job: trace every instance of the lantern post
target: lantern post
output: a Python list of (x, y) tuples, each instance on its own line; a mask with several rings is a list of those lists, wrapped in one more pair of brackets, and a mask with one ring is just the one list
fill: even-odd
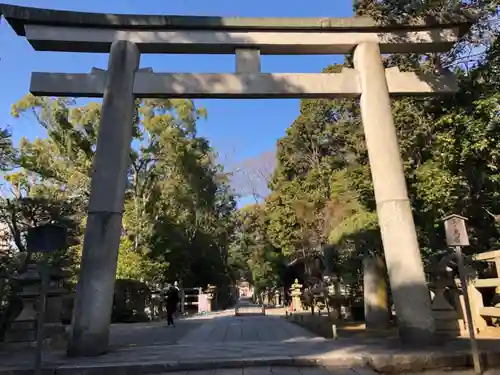
[(43, 342), (45, 314), (47, 301), (47, 292), (50, 280), (50, 254), (67, 247), (67, 228), (58, 225), (49, 223), (28, 229), (27, 244), (27, 250), (31, 253), (42, 253), (42, 261), (39, 267), (39, 271), (41, 283), (38, 308), (35, 357), (34, 374), (37, 375), (41, 374), (42, 352), (42, 346)]

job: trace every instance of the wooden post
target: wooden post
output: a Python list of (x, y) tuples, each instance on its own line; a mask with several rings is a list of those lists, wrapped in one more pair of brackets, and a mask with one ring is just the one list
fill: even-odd
[(478, 345), (475, 335), (474, 325), (472, 315), (471, 306), (468, 289), (468, 282), (464, 265), (463, 255), (461, 250), (462, 246), (469, 246), (468, 234), (467, 233), (465, 223), (466, 218), (458, 215), (451, 215), (444, 218), (447, 245), (453, 247), (455, 251), (461, 286), (464, 298), (466, 315), (470, 341), (472, 356), (474, 364), (474, 370), (477, 375), (482, 374), (482, 367)]

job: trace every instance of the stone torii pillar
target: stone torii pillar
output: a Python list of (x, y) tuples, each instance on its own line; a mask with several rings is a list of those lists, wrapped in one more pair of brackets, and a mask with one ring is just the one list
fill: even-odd
[(356, 47), (354, 54), (354, 67), (359, 73), (361, 89), (360, 106), (373, 183), (379, 222), (393, 298), (397, 314), (400, 337), (406, 341), (427, 341), (432, 340), (435, 330), (427, 285), (404, 175), (403, 165), (400, 153), (387, 82), (380, 49), (378, 43), (362, 43)]
[(68, 347), (68, 356), (99, 355), (107, 350), (113, 302), (118, 252), (120, 242), (125, 189), (127, 182), (127, 172), (130, 162), (130, 152), (134, 111), (134, 98), (133, 89), (135, 74), (139, 65), (140, 53), (135, 43), (119, 40), (112, 43), (109, 56), (96, 152), (93, 162), (91, 193), (84, 239), (81, 267), (73, 313), (72, 330)]

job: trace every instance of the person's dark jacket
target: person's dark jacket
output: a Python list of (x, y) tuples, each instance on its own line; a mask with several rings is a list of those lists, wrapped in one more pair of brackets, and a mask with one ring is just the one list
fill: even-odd
[(166, 305), (167, 309), (172, 310), (176, 310), (178, 302), (179, 302), (179, 293), (177, 289), (173, 287), (167, 291), (166, 298)]

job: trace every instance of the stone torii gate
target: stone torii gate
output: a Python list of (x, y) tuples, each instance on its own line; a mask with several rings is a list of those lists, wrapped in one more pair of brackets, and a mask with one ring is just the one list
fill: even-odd
[[(2, 5), (0, 10), (17, 34), (26, 38), (36, 51), (109, 52), (108, 71), (94, 70), (88, 74), (33, 73), (30, 91), (37, 96), (104, 97), (96, 154), (93, 166), (92, 184), (82, 261), (68, 355), (98, 355), (105, 352), (107, 347), (125, 190), (131, 138), (134, 98), (313, 98), (360, 97), (360, 104), (386, 261), (398, 319), (400, 334), (403, 339), (424, 341), (433, 337), (434, 327), (429, 298), (392, 115), (390, 96), (443, 94), (456, 89), (452, 77), (426, 77), (411, 73), (400, 72), (397, 68), (384, 69), (381, 54), (400, 53), (445, 52), (469, 29), (471, 21), (465, 16), (450, 17), (444, 22), (437, 19), (418, 22), (411, 25), (381, 26), (370, 19), (358, 17), (343, 19), (328, 18), (320, 19), (221, 18), (217, 17), (122, 15), (70, 12)], [(153, 73), (151, 69), (139, 69), (140, 53), (231, 54), (236, 55), (236, 74), (195, 74)], [(260, 55), (346, 54), (354, 52), (354, 69), (346, 69), (336, 74), (260, 73)]]

